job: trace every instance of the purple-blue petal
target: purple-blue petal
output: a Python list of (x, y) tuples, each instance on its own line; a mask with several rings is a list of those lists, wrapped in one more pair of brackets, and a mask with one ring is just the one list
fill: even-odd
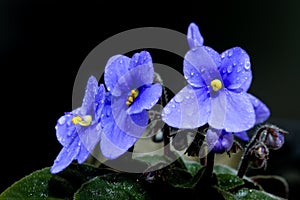
[(99, 141), (101, 136), (102, 130), (101, 124), (96, 122), (93, 122), (93, 124), (89, 126), (85, 127), (80, 126), (78, 129), (78, 135), (80, 139), (80, 145), (82, 146), (83, 152), (80, 152), (79, 157), (77, 158), (79, 162), (83, 162), (88, 156), (88, 154), (91, 154), (94, 149), (94, 148)]
[(154, 76), (154, 69), (152, 64), (148, 63), (146, 64), (137, 66), (129, 71), (121, 77), (119, 77), (119, 79), (111, 93), (114, 96), (129, 95), (131, 90), (133, 89), (137, 89), (145, 85), (152, 84)]
[(242, 93), (244, 92), (238, 93), (232, 92), (228, 90), (225, 90), (226, 98), (227, 99), (226, 104), (226, 116), (224, 124), (224, 127), (227, 132), (239, 132), (248, 130), (254, 126), (255, 122), (255, 114), (254, 109), (251, 102), (248, 97), (247, 93)]
[(250, 139), (246, 131), (241, 131), (243, 132), (238, 132), (234, 133), (235, 136), (239, 138), (243, 141), (248, 142)]
[(250, 59), (247, 53), (242, 49), (238, 47), (234, 47), (234, 48), (229, 49), (222, 53), (221, 56), (222, 61), (221, 65), (219, 69), (223, 79), (223, 82), (226, 88), (232, 90), (244, 91), (245, 92), (248, 90), (251, 84), (252, 78), (252, 73), (251, 68)]
[(118, 82), (121, 77), (128, 72), (129, 62), (130, 64), (130, 58), (127, 57), (122, 55), (117, 55), (112, 57), (108, 60), (108, 61), (105, 67), (104, 76), (105, 85), (106, 85), (108, 91), (112, 92), (113, 91), (115, 86)]
[(209, 151), (213, 151), (215, 153), (223, 153), (227, 151), (229, 151), (233, 144), (234, 138), (232, 133), (229, 133), (223, 130), (213, 129), (214, 128), (210, 128), (207, 130), (206, 137), (206, 141), (208, 145), (208, 149)]
[(78, 145), (79, 141), (79, 139), (77, 136), (68, 147), (63, 147), (63, 148), (58, 155), (54, 162), (52, 168), (51, 166), (50, 172), (54, 174), (59, 172), (63, 170), (68, 166), (70, 165), (72, 161), (76, 158), (80, 150), (80, 145)]
[(144, 86), (140, 89), (138, 97), (137, 97), (127, 110), (128, 115), (129, 114), (133, 114), (142, 112), (145, 109), (149, 110), (150, 109), (155, 105), (161, 96), (162, 92), (162, 88), (160, 84), (156, 84)]
[[(217, 66), (213, 59), (210, 55), (205, 49), (204, 47), (199, 47), (194, 49), (187, 52), (184, 59), (184, 71), (185, 79), (186, 77), (188, 83), (194, 87), (200, 87), (204, 86), (203, 84), (204, 82), (206, 86), (210, 86), (211, 81), (215, 79), (220, 79), (218, 80), (222, 81), (222, 79)], [(197, 78), (195, 75), (198, 75)], [(199, 73), (195, 74), (195, 72)]]
[(140, 53), (135, 53), (132, 57), (130, 61), (129, 67), (128, 69), (130, 70), (136, 67), (136, 66), (143, 65), (152, 65), (152, 58), (149, 52), (145, 51), (141, 51)]
[(189, 46), (191, 49), (196, 48), (202, 46), (203, 46), (204, 40), (200, 33), (198, 26), (194, 23), (191, 23), (188, 28), (187, 37), (188, 42)]
[(106, 94), (105, 89), (103, 84), (100, 84), (98, 88), (97, 92), (95, 96), (95, 116), (96, 120), (94, 121), (99, 121), (101, 116), (103, 107), (105, 102)]
[(85, 160), (86, 162), (86, 160), (89, 156), (91, 154), (81, 142), (80, 144), (80, 149), (78, 154), (76, 158), (79, 164), (82, 164)]
[(217, 67), (219, 68), (221, 64), (221, 57), (219, 53), (212, 48), (208, 46), (204, 46), (204, 48), (213, 60)]
[(199, 127), (207, 123), (210, 112), (210, 99), (208, 95), (208, 90), (206, 87), (198, 88), (194, 88), (189, 85), (187, 85), (171, 99), (169, 103), (163, 108), (162, 115), (162, 120), (170, 126), (178, 128), (191, 129)]
[(113, 112), (110, 116), (119, 118), (115, 121), (113, 117), (111, 120), (106, 120), (106, 123), (104, 124), (103, 133), (101, 136), (100, 148), (103, 155), (105, 157), (108, 159), (114, 159), (118, 157), (127, 151), (139, 138), (143, 133), (146, 127), (148, 120), (148, 115), (146, 111), (144, 111), (138, 114), (128, 115), (114, 116)]
[(77, 135), (77, 132), (76, 127), (72, 122), (73, 115), (71, 114), (66, 114), (58, 119), (57, 124), (55, 127), (56, 131), (56, 136), (58, 141), (64, 146), (69, 146)]
[(248, 96), (254, 108), (255, 113), (256, 117), (256, 124), (262, 123), (268, 119), (270, 115), (270, 111), (266, 105), (260, 100), (252, 95), (248, 93)]
[(254, 126), (255, 122), (255, 115), (253, 106), (248, 97), (247, 93), (236, 93), (226, 89), (219, 91), (216, 97), (211, 98), (212, 104), (212, 111), (210, 117), (208, 121), (209, 125), (217, 129), (224, 129), (228, 132), (239, 132), (248, 130)]
[(83, 100), (82, 105), (80, 109), (80, 113), (81, 115), (85, 115), (89, 114), (94, 113), (95, 108), (94, 105), (95, 107), (94, 101), (95, 103), (95, 96), (97, 92), (98, 88), (98, 83), (97, 79), (93, 76), (90, 76), (87, 83), (85, 93)]

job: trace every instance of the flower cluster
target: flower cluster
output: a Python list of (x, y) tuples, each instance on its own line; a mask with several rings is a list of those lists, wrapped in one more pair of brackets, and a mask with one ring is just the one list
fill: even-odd
[(184, 60), (183, 69), (184, 75), (188, 83), (166, 106), (163, 110), (162, 116), (164, 121), (171, 126), (184, 129), (191, 129), (203, 126), (208, 123), (209, 129), (206, 134), (207, 142), (210, 150), (217, 152), (229, 151), (233, 143), (233, 135), (240, 137), (243, 140), (249, 140), (246, 132), (256, 124), (264, 122), (270, 115), (269, 108), (257, 98), (247, 92), (250, 86), (252, 79), (251, 66), (248, 54), (241, 47), (235, 47), (227, 50), (220, 54), (210, 47), (203, 45), (204, 40), (200, 33), (199, 28), (192, 22), (188, 29), (187, 39), (190, 49), (186, 54)]
[[(83, 164), (98, 143), (102, 154), (106, 159), (116, 159), (130, 149), (141, 136), (147, 127), (149, 118), (147, 111), (153, 107), (162, 96), (162, 86), (158, 83), (153, 83), (154, 77), (154, 70), (151, 55), (146, 51), (142, 51), (131, 58), (121, 55), (116, 55), (110, 58), (105, 66), (104, 83), (99, 85), (97, 81), (92, 75), (88, 81), (82, 106), (72, 111), (67, 113), (58, 120), (56, 127), (57, 138), (63, 147), (56, 159), (51, 169), (51, 173), (58, 173), (68, 166), (74, 159)], [(253, 128), (255, 124), (262, 123), (269, 117), (270, 113), (266, 105), (257, 98), (247, 92), (250, 86), (252, 79), (250, 59), (247, 53), (241, 47), (235, 47), (227, 50), (220, 54), (210, 47), (203, 45), (204, 41), (196, 24), (191, 23), (188, 29), (187, 38), (190, 49), (185, 55), (183, 65), (183, 72), (188, 84), (172, 98), (162, 110), (161, 118), (168, 126), (180, 129), (193, 129), (208, 125), (206, 133), (206, 141), (210, 150), (216, 153), (222, 153), (229, 150), (232, 146), (235, 136), (247, 141), (248, 137), (246, 131)]]
[(147, 52), (143, 51), (135, 54), (131, 58), (121, 55), (117, 55), (110, 58), (106, 66), (104, 75), (106, 90), (103, 84), (98, 85), (98, 82), (95, 77), (91, 76), (88, 81), (82, 106), (70, 112), (59, 118), (56, 127), (57, 140), (64, 146), (56, 159), (51, 169), (51, 173), (58, 173), (68, 166), (74, 159), (79, 163), (83, 163), (88, 157), (93, 150), (96, 144), (100, 143), (100, 148), (103, 156), (109, 159), (115, 159), (127, 151), (137, 140), (142, 134), (146, 128), (148, 121), (148, 116), (147, 109), (150, 109), (160, 98), (162, 91), (161, 85), (157, 83), (153, 85), (154, 71), (151, 55)]

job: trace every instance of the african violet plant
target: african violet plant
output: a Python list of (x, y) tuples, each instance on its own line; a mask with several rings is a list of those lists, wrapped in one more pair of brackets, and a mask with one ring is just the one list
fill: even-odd
[[(247, 168), (266, 168), (270, 150), (276, 150), (282, 147), (287, 132), (274, 125), (265, 123), (271, 114), (268, 108), (260, 99), (247, 92), (252, 80), (250, 59), (246, 51), (239, 47), (229, 49), (220, 54), (210, 47), (203, 45), (204, 41), (196, 24), (190, 23), (187, 34), (187, 41), (190, 49), (185, 55), (183, 65), (183, 74), (188, 84), (177, 93), (173, 94), (165, 88), (159, 74), (155, 73), (150, 52), (144, 51), (136, 52), (131, 58), (124, 55), (114, 55), (107, 61), (104, 74), (104, 83), (99, 84), (97, 79), (93, 75), (88, 79), (81, 107), (65, 113), (59, 118), (55, 127), (57, 139), (62, 148), (52, 166), (36, 171), (13, 184), (0, 195), (0, 199), (28, 198), (49, 199), (158, 199), (166, 195), (174, 199), (184, 198), (195, 199), (288, 199), (288, 188), (285, 180), (277, 176), (264, 176), (246, 177)], [(159, 141), (163, 143), (163, 154), (154, 153), (137, 156), (136, 145), (150, 129), (152, 139), (147, 141), (152, 144)], [(228, 158), (238, 152), (243, 152), (237, 170), (225, 165), (215, 164), (215, 154), (228, 153)], [(114, 168), (109, 162), (124, 165), (133, 158), (133, 167), (139, 168), (134, 174)], [(265, 185), (275, 183), (280, 187), (272, 190)], [(160, 113), (153, 109), (157, 104), (161, 106)], [(157, 128), (158, 124), (157, 119), (164, 124)]]

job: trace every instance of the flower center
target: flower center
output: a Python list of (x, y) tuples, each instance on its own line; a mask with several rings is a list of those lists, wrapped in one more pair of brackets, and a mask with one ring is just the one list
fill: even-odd
[(215, 79), (211, 81), (211, 86), (213, 90), (213, 91), (217, 92), (218, 91), (222, 88), (222, 83), (219, 79)]
[(130, 106), (139, 94), (139, 91), (137, 89), (133, 89), (133, 91), (132, 89), (130, 95), (128, 95), (126, 103), (127, 106)]
[(82, 117), (78, 116), (76, 116), (72, 118), (72, 123), (76, 125), (78, 124), (82, 126), (88, 126), (90, 125), (92, 120), (92, 116), (90, 115), (86, 115)]

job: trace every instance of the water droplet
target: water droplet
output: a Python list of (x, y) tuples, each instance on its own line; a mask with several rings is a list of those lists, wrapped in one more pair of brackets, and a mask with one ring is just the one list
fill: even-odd
[(227, 69), (225, 68), (223, 68), (222, 72), (225, 73), (226, 73)]
[(227, 73), (231, 73), (232, 71), (232, 65), (229, 65), (227, 68)]
[(177, 106), (174, 104), (172, 104), (172, 107), (175, 108)]
[(64, 115), (63, 117), (59, 118), (58, 122), (61, 126), (62, 125), (65, 123), (66, 120)]
[(170, 115), (170, 110), (167, 108), (165, 108), (164, 111), (164, 113), (168, 115), (169, 113)]
[(250, 62), (251, 61), (246, 61), (245, 64), (245, 69), (248, 70), (249, 70), (251, 65)]
[(193, 76), (194, 74), (194, 72), (191, 72), (190, 75)]
[(184, 97), (187, 99), (190, 99), (190, 96), (188, 95)]
[(177, 94), (175, 97), (175, 101), (179, 103), (182, 102), (183, 98), (181, 94)]
[(122, 58), (119, 62), (121, 65), (123, 62)]
[(222, 53), (221, 56), (222, 59), (226, 58), (225, 57), (225, 53)]
[(237, 67), (237, 72), (239, 73), (242, 69), (242, 67), (240, 66)]
[(236, 67), (237, 63), (234, 59), (233, 64), (234, 67), (235, 65)]
[(233, 55), (233, 51), (231, 50), (232, 49), (228, 50), (228, 57), (231, 57)]

